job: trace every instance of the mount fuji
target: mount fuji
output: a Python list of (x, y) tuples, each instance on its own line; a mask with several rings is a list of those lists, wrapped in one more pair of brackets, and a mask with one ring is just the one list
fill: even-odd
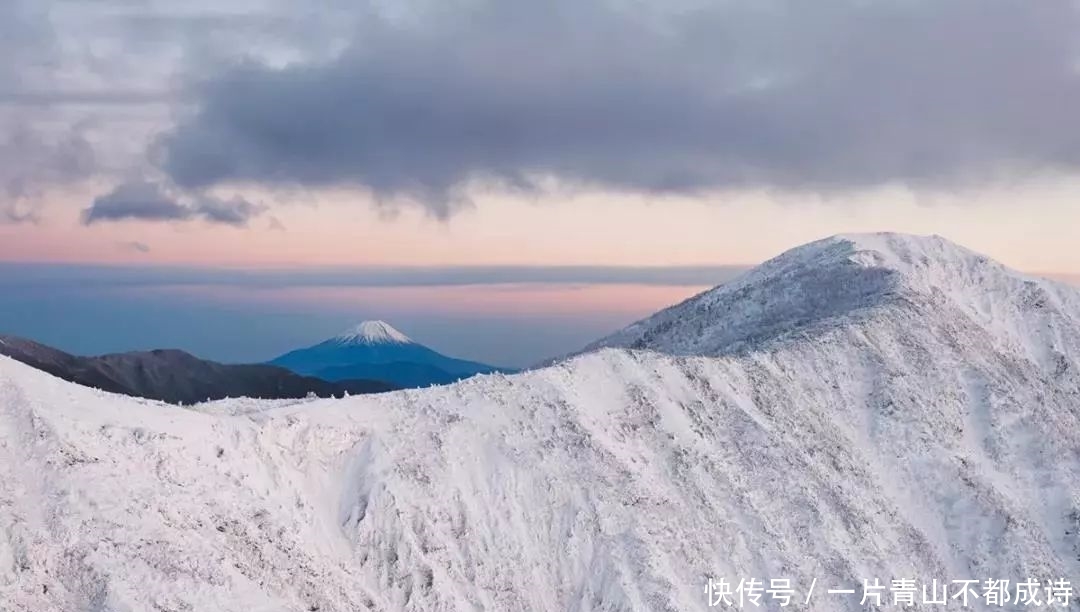
[[(1080, 576), (1080, 291), (1014, 271), (938, 237), (873, 234), (829, 238), (791, 250), (734, 280), (604, 338), (583, 354), (523, 373), (478, 375), (452, 385), (338, 399), (287, 401), (225, 400), (183, 409), (79, 387), (0, 356), (0, 608), (16, 611), (103, 610), (203, 610), (275, 612), (297, 610), (625, 612), (706, 610), (708, 580), (787, 579), (794, 592), (790, 608), (763, 596), (760, 610), (866, 611), (858, 593), (867, 584), (906, 580), (923, 587), (966, 580), (1054, 581)], [(905, 610), (961, 609), (958, 601), (924, 604), (924, 594)], [(1080, 600), (1069, 598), (1055, 609), (1080, 610)], [(991, 609), (979, 595), (966, 609)]]
[(298, 374), (334, 381), (359, 379), (384, 381), (405, 388), (423, 387), (454, 382), (477, 374), (497, 372), (501, 369), (489, 365), (448, 357), (416, 342), (384, 321), (365, 321), (334, 337), (310, 347), (289, 352), (272, 360), (270, 364), (286, 368)]

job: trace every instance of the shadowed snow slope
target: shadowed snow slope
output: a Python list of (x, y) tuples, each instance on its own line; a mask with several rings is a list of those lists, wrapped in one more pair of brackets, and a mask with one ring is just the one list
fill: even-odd
[(223, 401), (186, 409), (84, 389), (0, 357), (0, 601), (4, 610), (219, 610), (248, 612), (310, 610), (704, 610), (706, 578), (791, 578), (801, 596), (816, 578), (817, 590), (806, 610), (859, 610), (859, 596), (827, 595), (825, 588), (859, 588), (861, 579), (1074, 579), (1080, 572), (1080, 393), (1077, 294), (1050, 283), (1028, 279), (941, 240), (886, 235), (831, 239), (796, 249), (733, 283), (665, 312), (624, 334), (630, 344), (683, 353), (706, 352), (717, 356), (671, 356), (649, 351), (606, 349), (514, 376), (482, 375), (445, 387), (342, 399), (292, 402)]

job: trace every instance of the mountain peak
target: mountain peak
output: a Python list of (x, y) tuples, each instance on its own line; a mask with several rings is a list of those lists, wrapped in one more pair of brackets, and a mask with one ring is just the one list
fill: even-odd
[(1019, 343), (1039, 330), (1044, 318), (1057, 310), (1080, 311), (1080, 294), (1070, 288), (1023, 274), (941, 237), (888, 233), (837, 235), (796, 247), (754, 268), (739, 277), (653, 315), (586, 347), (586, 351), (604, 347), (648, 349), (679, 355), (718, 355), (752, 348), (799, 331), (828, 328), (858, 318), (877, 315), (898, 320), (915, 315), (897, 313), (898, 309), (919, 309), (919, 316), (961, 317), (976, 324), (994, 328)]
[(378, 320), (369, 320), (360, 323), (334, 337), (333, 341), (342, 344), (410, 344), (415, 343), (409, 337), (384, 321)]
[(777, 260), (795, 257), (813, 251), (819, 251), (834, 245), (841, 245), (848, 249), (849, 260), (865, 265), (889, 268), (900, 271), (909, 271), (915, 268), (942, 267), (953, 268), (958, 265), (982, 265), (989, 264), (1001, 269), (1005, 268), (987, 257), (957, 244), (938, 235), (917, 235), (889, 232), (840, 234), (798, 247), (778, 256)]
[(763, 264), (746, 275), (743, 282), (760, 282), (777, 275), (785, 285), (796, 276), (827, 274), (838, 280), (844, 277), (849, 284), (840, 291), (876, 289), (880, 298), (900, 292), (943, 295), (960, 304), (982, 302), (990, 294), (1010, 293), (1017, 284), (1046, 282), (1014, 270), (988, 257), (937, 235), (925, 236), (884, 232), (861, 234), (841, 234), (794, 248)]
[(949, 268), (979, 266), (989, 264), (998, 268), (1005, 269), (988, 258), (937, 235), (917, 235), (889, 232), (840, 234), (808, 243), (786, 251), (750, 271), (747, 278), (774, 274), (777, 270), (794, 267), (805, 268), (834, 268), (854, 264), (858, 267), (884, 268), (899, 272), (910, 272), (932, 268)]

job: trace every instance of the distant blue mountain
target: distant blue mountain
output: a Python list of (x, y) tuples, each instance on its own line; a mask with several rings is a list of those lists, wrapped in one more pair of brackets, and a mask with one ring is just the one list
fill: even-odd
[(448, 357), (417, 343), (384, 321), (366, 321), (337, 336), (310, 347), (289, 352), (269, 362), (302, 375), (313, 376), (330, 381), (361, 379), (382, 381), (407, 388), (449, 383), (481, 373), (506, 372), (510, 370), (480, 363)]

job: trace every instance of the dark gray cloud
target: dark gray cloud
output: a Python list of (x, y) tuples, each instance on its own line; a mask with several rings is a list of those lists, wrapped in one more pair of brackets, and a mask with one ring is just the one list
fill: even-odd
[(139, 180), (121, 184), (108, 193), (98, 197), (82, 214), (82, 221), (85, 226), (101, 222), (132, 220), (156, 222), (181, 221), (200, 219), (210, 223), (230, 225), (240, 227), (246, 226), (249, 220), (263, 212), (265, 207), (251, 203), (239, 197), (227, 200), (205, 195), (195, 196), (190, 203), (183, 202), (183, 197), (172, 194), (161, 184), (149, 181)]
[(226, 200), (210, 197), (199, 197), (192, 210), (194, 214), (200, 216), (210, 222), (238, 226), (246, 226), (249, 220), (265, 211), (265, 206), (254, 204), (238, 197)]
[(137, 181), (119, 185), (112, 191), (96, 198), (91, 206), (83, 211), (82, 220), (85, 225), (106, 221), (136, 220), (149, 221), (173, 221), (190, 219), (193, 215), (192, 209), (179, 203), (170, 195), (166, 194), (160, 186), (151, 182)]
[(181, 186), (198, 188), (240, 180), (276, 185), (358, 185), (384, 198), (415, 198), (445, 216), (470, 180), (489, 180), (529, 190), (548, 177), (615, 190), (689, 193), (727, 187), (759, 186), (814, 190), (853, 189), (895, 182), (932, 187), (949, 187), (1018, 176), (1031, 170), (1075, 172), (1080, 164), (1080, 93), (1077, 4), (1071, 0), (821, 0), (779, 0), (672, 5), (576, 0), (537, 3), (526, 0), (480, 1), (402, 21), (368, 20), (349, 49), (332, 61), (274, 68), (249, 61), (206, 80), (198, 91), (199, 108), (161, 140), (165, 171)]

